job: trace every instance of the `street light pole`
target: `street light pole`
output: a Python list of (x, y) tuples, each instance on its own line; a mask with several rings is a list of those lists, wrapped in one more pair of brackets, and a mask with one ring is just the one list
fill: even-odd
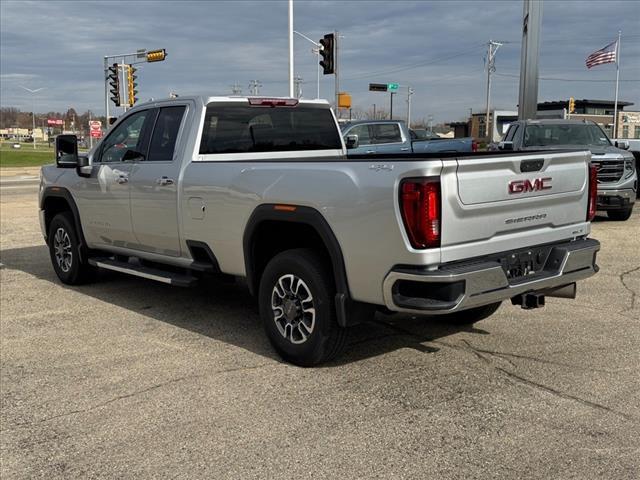
[(294, 59), (293, 50), (294, 46), (293, 41), (293, 0), (289, 0), (289, 12), (288, 10), (289, 30), (288, 34), (289, 36), (289, 97), (294, 98)]
[[(32, 95), (32, 138), (34, 151), (36, 149), (35, 134), (35, 94), (39, 92), (40, 91), (44, 90), (44, 87), (33, 90), (23, 86), (19, 86), (23, 89), (31, 93)], [(43, 136), (44, 138), (44, 133)]]
[(320, 44), (314, 41), (305, 35), (299, 32), (294, 30), (293, 33), (298, 35), (309, 42), (313, 44), (316, 48), (312, 50), (317, 54), (318, 63), (317, 66), (317, 99), (321, 98), (320, 97), (320, 53), (323, 48)]

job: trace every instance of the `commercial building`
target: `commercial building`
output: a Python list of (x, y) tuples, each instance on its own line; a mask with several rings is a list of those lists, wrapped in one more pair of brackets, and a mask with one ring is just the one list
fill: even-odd
[[(614, 108), (614, 102), (607, 100), (575, 99), (575, 112), (568, 114), (569, 100), (551, 101), (538, 103), (537, 119), (565, 118), (590, 120), (600, 125), (611, 138), (613, 134)], [(486, 112), (473, 113), (467, 122), (454, 122), (449, 124), (454, 131), (456, 138), (471, 136), (479, 141), (488, 143), (499, 141), (508, 128), (509, 124), (519, 118), (516, 110), (492, 110), (489, 116), (490, 127), (488, 132), (486, 124)], [(640, 111), (624, 111), (625, 107), (633, 106), (632, 102), (618, 101), (618, 138), (640, 138)]]
[[(595, 122), (601, 126), (610, 137), (613, 135), (614, 109), (614, 101), (608, 100), (580, 99), (575, 99), (575, 110), (572, 114), (568, 112), (569, 99), (564, 100), (543, 102), (538, 104), (538, 118), (563, 118), (582, 119)], [(619, 137), (622, 132), (622, 126), (624, 125), (621, 121), (625, 113), (624, 108), (633, 105), (633, 102), (618, 101), (618, 123)]]

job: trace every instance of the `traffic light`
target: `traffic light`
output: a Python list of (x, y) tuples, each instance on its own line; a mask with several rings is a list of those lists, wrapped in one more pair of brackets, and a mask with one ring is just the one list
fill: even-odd
[(133, 106), (138, 100), (137, 95), (138, 93), (136, 79), (137, 81), (137, 75), (134, 74), (137, 70), (133, 65), (127, 65), (127, 72), (128, 94), (128, 100), (129, 106)]
[(570, 113), (570, 114), (575, 112), (575, 99), (572, 97), (570, 97), (568, 104), (568, 113)]
[(119, 70), (119, 66), (116, 62), (108, 68), (108, 74), (110, 89), (111, 96), (110, 98), (117, 107), (121, 106), (120, 87)]
[(322, 48), (320, 52), (322, 59), (319, 64), (323, 69), (323, 75), (331, 74), (335, 74), (335, 60), (334, 56), (335, 48), (335, 41), (334, 34), (330, 33), (325, 35), (319, 42)]
[(155, 50), (147, 52), (146, 54), (146, 58), (147, 62), (153, 62), (164, 61), (166, 57), (166, 50), (164, 49), (158, 49), (160, 50)]

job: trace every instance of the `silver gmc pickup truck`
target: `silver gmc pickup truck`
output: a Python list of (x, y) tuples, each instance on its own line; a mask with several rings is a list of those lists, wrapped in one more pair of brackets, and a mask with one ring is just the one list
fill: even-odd
[(358, 143), (353, 136), (343, 141), (336, 120), (326, 101), (306, 101), (284, 98), (230, 97), (186, 97), (142, 104), (125, 113), (88, 155), (78, 155), (76, 137), (60, 135), (56, 140), (56, 164), (42, 168), (39, 204), (41, 224), (56, 275), (66, 284), (86, 283), (100, 267), (178, 286), (190, 286), (206, 275), (244, 277), (259, 306), (260, 315), (270, 341), (282, 357), (298, 365), (311, 366), (334, 357), (345, 344), (347, 328), (370, 318), (376, 310), (443, 316), (452, 322), (473, 323), (491, 315), (505, 299), (524, 308), (541, 307), (547, 296), (575, 298), (576, 282), (595, 274), (599, 242), (588, 238), (596, 204), (596, 176), (588, 151), (500, 152), (457, 154), (348, 155), (348, 147)]

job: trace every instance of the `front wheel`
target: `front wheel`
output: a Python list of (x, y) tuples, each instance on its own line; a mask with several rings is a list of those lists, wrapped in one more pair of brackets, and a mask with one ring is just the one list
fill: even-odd
[(50, 255), (54, 270), (60, 280), (64, 283), (70, 285), (77, 285), (85, 283), (91, 280), (95, 272), (95, 268), (88, 264), (86, 260), (81, 258), (80, 251), (80, 242), (74, 224), (73, 218), (70, 212), (63, 212), (55, 216), (52, 220), (49, 228), (48, 241)]
[(625, 221), (629, 219), (632, 213), (633, 207), (630, 208), (622, 210), (611, 210), (607, 212), (609, 219), (616, 221)]
[(332, 273), (321, 256), (311, 249), (297, 249), (285, 251), (277, 255), (268, 263), (260, 280), (259, 295), (259, 308), (264, 327), (270, 342), (283, 359), (299, 366), (309, 367), (332, 359), (343, 349), (346, 342), (346, 330), (338, 325), (334, 301), (335, 295), (335, 287)]

